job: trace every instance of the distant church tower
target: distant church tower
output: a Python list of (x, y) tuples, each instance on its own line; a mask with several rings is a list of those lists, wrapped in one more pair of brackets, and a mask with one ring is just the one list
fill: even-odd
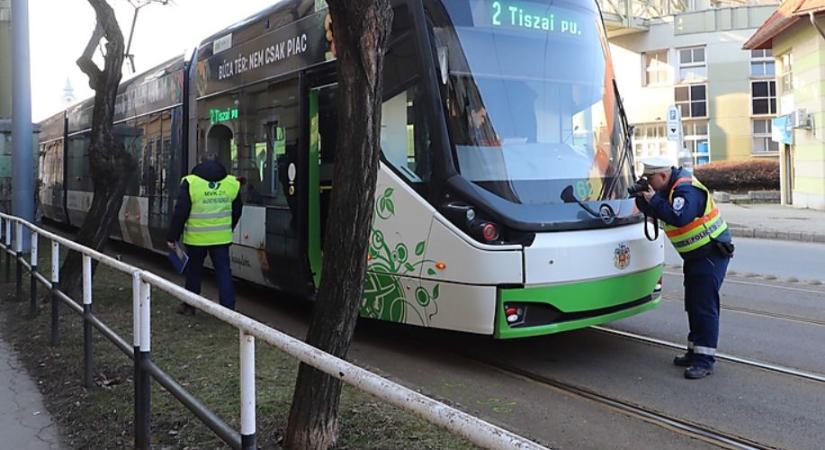
[(63, 90), (63, 97), (64, 105), (67, 106), (73, 103), (76, 99), (74, 93), (74, 89), (69, 78), (67, 77), (64, 89)]

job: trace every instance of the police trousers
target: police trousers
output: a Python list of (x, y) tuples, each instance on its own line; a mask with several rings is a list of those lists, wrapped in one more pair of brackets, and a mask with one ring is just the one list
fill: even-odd
[(235, 308), (235, 295), (233, 282), (230, 265), (229, 244), (224, 245), (202, 246), (187, 245), (186, 249), (188, 253), (189, 259), (186, 270), (186, 289), (193, 293), (200, 294), (203, 274), (203, 265), (207, 254), (210, 258), (214, 269), (219, 291), (219, 301), (222, 306), (234, 310)]
[(715, 248), (706, 255), (696, 257), (684, 261), (683, 271), (684, 275), (685, 305), (689, 323), (688, 349), (692, 356), (692, 364), (699, 367), (710, 368), (714, 365), (719, 335), (720, 296), (719, 291), (724, 280), (730, 257), (723, 255)]

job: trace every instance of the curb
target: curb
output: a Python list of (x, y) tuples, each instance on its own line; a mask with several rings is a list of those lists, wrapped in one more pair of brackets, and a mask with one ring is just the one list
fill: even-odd
[(794, 232), (778, 231), (759, 229), (744, 227), (729, 226), (730, 233), (736, 237), (741, 237), (761, 239), (768, 239), (820, 243), (825, 243), (825, 234), (802, 232)]

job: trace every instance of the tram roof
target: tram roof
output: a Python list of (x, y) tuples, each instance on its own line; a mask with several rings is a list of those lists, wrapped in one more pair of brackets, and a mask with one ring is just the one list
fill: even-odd
[(204, 59), (212, 56), (213, 48), (212, 44), (217, 40), (232, 33), (232, 47), (237, 46), (256, 38), (265, 33), (296, 21), (315, 12), (316, 0), (280, 0), (271, 6), (251, 16), (213, 34), (200, 42), (197, 54), (197, 60)]
[(62, 138), (64, 130), (65, 111), (61, 111), (39, 122), (40, 128), (39, 140), (42, 142)]
[[(132, 77), (119, 85), (115, 109), (116, 110), (114, 120), (117, 121), (136, 116), (149, 111), (145, 108), (134, 106), (135, 99), (140, 99), (138, 88), (149, 82), (177, 72), (183, 73), (185, 66), (184, 55), (179, 55)], [(94, 95), (81, 102), (67, 109), (69, 133), (91, 127), (91, 113), (94, 102)], [(163, 107), (182, 101), (182, 84), (185, 80), (182, 74), (179, 97), (170, 101), (150, 102), (154, 106)], [(134, 105), (126, 105), (131, 100)]]

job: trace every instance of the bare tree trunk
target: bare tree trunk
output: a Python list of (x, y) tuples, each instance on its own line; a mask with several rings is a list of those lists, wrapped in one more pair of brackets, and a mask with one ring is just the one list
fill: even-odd
[[(339, 357), (345, 357), (351, 344), (362, 294), (367, 261), (368, 235), (372, 217), (379, 156), (383, 61), (393, 16), (389, 0), (328, 0), (338, 61), (338, 136), (334, 174), (334, 187), (327, 221), (337, 226), (327, 228), (321, 281), (307, 343)], [(328, 449), (336, 443), (338, 431), (337, 417), (341, 388), (341, 381), (301, 363), (294, 394), (285, 441), (288, 449)]]
[[(90, 87), (96, 91), (92, 121), (89, 152), (90, 171), (94, 188), (93, 202), (77, 237), (77, 242), (97, 250), (102, 250), (106, 243), (123, 201), (124, 193), (136, 166), (133, 158), (114, 137), (112, 132), (117, 90), (121, 79), (124, 56), (124, 40), (113, 10), (106, 0), (88, 0), (96, 12), (97, 26), (77, 64), (88, 77)], [(79, 274), (82, 269), (79, 253), (71, 252), (63, 266), (60, 279), (65, 291), (74, 298), (79, 298), (82, 278)], [(106, 40), (106, 53), (102, 71), (92, 60), (93, 54), (103, 36)]]

